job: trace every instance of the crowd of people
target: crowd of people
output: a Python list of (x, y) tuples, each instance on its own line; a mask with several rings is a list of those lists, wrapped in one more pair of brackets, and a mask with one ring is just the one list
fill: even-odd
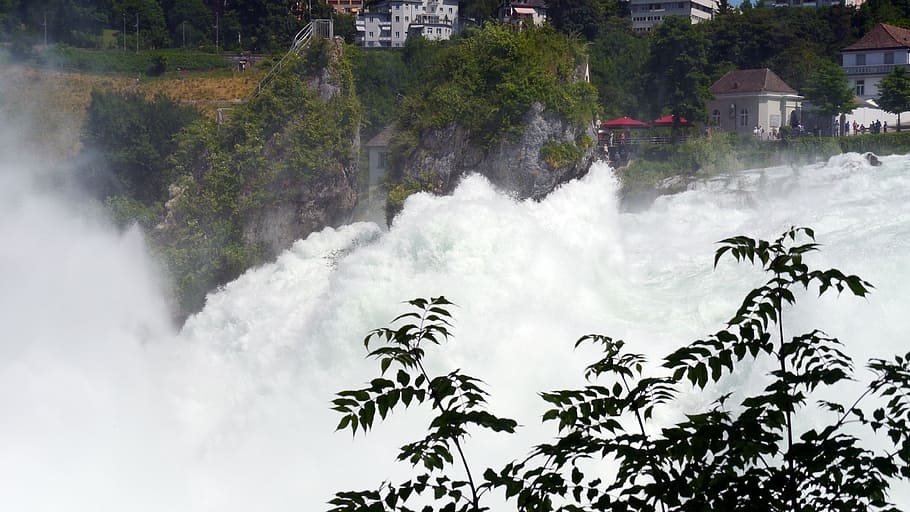
[(851, 132), (851, 127), (853, 135), (872, 133), (870, 134), (887, 133), (888, 131), (888, 125), (887, 121), (883, 122), (879, 120), (871, 123), (868, 127), (864, 124), (859, 123), (855, 120), (851, 123), (845, 121), (843, 128), (843, 134), (848, 136)]

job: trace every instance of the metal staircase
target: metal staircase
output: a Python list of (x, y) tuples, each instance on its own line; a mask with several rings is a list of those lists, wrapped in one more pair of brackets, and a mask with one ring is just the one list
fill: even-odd
[(313, 37), (326, 38), (331, 40), (334, 36), (332, 19), (315, 19), (306, 25), (294, 36), (290, 50), (279, 60), (259, 83), (251, 98), (255, 98), (264, 88), (268, 86), (283, 66), (290, 56), (296, 55), (312, 41)]

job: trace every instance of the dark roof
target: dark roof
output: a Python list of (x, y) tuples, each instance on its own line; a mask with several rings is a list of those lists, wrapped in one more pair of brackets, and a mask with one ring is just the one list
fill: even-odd
[(848, 51), (899, 48), (910, 48), (910, 30), (882, 23), (879, 23), (858, 41), (842, 50), (843, 51)]
[(768, 68), (761, 69), (735, 70), (727, 73), (711, 86), (710, 92), (715, 95), (720, 94), (766, 92), (771, 92), (795, 94), (798, 92), (788, 85), (778, 76)]
[(394, 125), (389, 125), (372, 138), (366, 143), (366, 147), (387, 147), (389, 144), (391, 139), (395, 132), (395, 128)]

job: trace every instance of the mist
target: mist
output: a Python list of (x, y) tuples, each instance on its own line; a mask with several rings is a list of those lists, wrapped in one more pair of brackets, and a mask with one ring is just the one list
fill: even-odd
[[(374, 362), (364, 360), (363, 335), (405, 311), (404, 299), (443, 294), (455, 303), (455, 337), (449, 345), (427, 353), (431, 372), (459, 368), (488, 382), (493, 412), (517, 419), (522, 426), (517, 437), (477, 434), (467, 442), (467, 455), (476, 468), (499, 467), (555, 433), (538, 422), (544, 407), (536, 392), (583, 383), (581, 371), (595, 354), (571, 349), (577, 337), (594, 332), (622, 338), (655, 361), (677, 346), (719, 328), (761, 276), (753, 269), (727, 262), (713, 270), (714, 242), (739, 233), (771, 239), (792, 225), (813, 226), (824, 249), (812, 261), (861, 275), (877, 287), (868, 299), (805, 296), (806, 304), (786, 314), (792, 331), (818, 327), (843, 339), (864, 381), (863, 360), (906, 350), (910, 303), (910, 157), (886, 157), (881, 168), (872, 168), (860, 155), (844, 155), (820, 165), (759, 170), (722, 176), (679, 195), (660, 198), (647, 210), (623, 213), (618, 202), (619, 185), (607, 165), (596, 164), (584, 179), (568, 183), (540, 202), (511, 200), (478, 176), (467, 177), (452, 196), (413, 195), (388, 232), (369, 222), (316, 232), (275, 259), (210, 294), (205, 309), (178, 328), (169, 321), (167, 287), (139, 229), (117, 230), (95, 204), (70, 183), (67, 167), (47, 162), (40, 143), (29, 146), (6, 132), (0, 144), (0, 283), (0, 390), (0, 509), (32, 511), (174, 511), (321, 510), (336, 491), (375, 487), (385, 479), (402, 480), (410, 468), (394, 462), (397, 446), (413, 438), (427, 422), (426, 414), (413, 409), (399, 413), (365, 437), (333, 432), (339, 418), (328, 407), (335, 391), (358, 387), (378, 371)], [(730, 389), (755, 390), (764, 368), (745, 368), (709, 391), (686, 393), (677, 407), (659, 412), (657, 422), (668, 421)], [(904, 484), (894, 492), (899, 505), (910, 506), (910, 494)], [(855, 396), (849, 385), (841, 396)]]

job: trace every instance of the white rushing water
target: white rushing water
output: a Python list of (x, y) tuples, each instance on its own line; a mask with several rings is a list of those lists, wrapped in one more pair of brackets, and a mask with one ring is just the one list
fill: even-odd
[[(414, 409), (400, 412), (365, 437), (333, 432), (338, 417), (328, 407), (335, 391), (359, 386), (376, 372), (376, 364), (364, 360), (363, 335), (404, 311), (403, 299), (443, 294), (456, 303), (456, 336), (450, 345), (429, 351), (430, 366), (439, 371), (460, 368), (487, 381), (492, 394), (491, 409), (525, 424), (516, 439), (482, 435), (472, 436), (466, 451), (479, 468), (502, 465), (553, 433), (538, 426), (542, 406), (535, 392), (580, 383), (581, 370), (594, 354), (571, 349), (576, 338), (592, 331), (626, 339), (634, 350), (658, 358), (680, 344), (717, 329), (762, 276), (744, 266), (727, 262), (712, 270), (714, 242), (739, 233), (771, 239), (791, 225), (813, 226), (825, 248), (812, 261), (861, 275), (877, 287), (869, 299), (830, 297), (786, 315), (793, 329), (820, 327), (842, 338), (861, 368), (863, 360), (907, 350), (910, 314), (910, 157), (886, 157), (882, 167), (872, 168), (858, 155), (843, 155), (824, 165), (749, 172), (714, 180), (692, 191), (661, 199), (640, 213), (619, 213), (616, 183), (606, 165), (596, 165), (586, 178), (566, 185), (541, 202), (517, 202), (502, 196), (480, 177), (467, 178), (451, 197), (414, 196), (388, 233), (366, 222), (323, 231), (297, 243), (273, 263), (253, 270), (209, 297), (207, 307), (176, 333), (168, 324), (154, 269), (137, 231), (117, 234), (87, 211), (5, 169), (0, 189), (0, 326), (0, 509), (28, 511), (319, 511), (336, 490), (372, 488), (383, 479), (407, 474), (408, 467), (393, 463), (396, 447), (411, 438), (427, 417)], [(754, 387), (761, 370), (734, 375), (724, 386)], [(702, 405), (715, 395), (692, 393), (683, 404)], [(901, 486), (895, 498), (910, 507), (910, 493)]]

